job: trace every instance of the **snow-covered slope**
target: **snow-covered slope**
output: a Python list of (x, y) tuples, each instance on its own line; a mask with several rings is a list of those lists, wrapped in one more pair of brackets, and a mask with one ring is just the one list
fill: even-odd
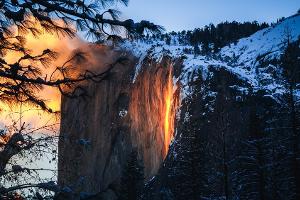
[[(175, 58), (184, 57), (184, 68), (180, 78), (182, 81), (185, 87), (190, 79), (190, 75), (193, 70), (198, 69), (202, 70), (204, 77), (209, 73), (208, 67), (223, 68), (235, 74), (241, 79), (250, 84), (254, 90), (262, 89), (267, 91), (270, 95), (275, 96), (279, 95), (285, 90), (281, 76), (281, 67), (269, 64), (263, 67), (261, 65), (262, 61), (266, 61), (279, 58), (286, 46), (287, 37), (291, 42), (296, 41), (300, 36), (300, 14), (286, 18), (286, 19), (268, 28), (259, 31), (247, 38), (240, 39), (237, 43), (226, 46), (221, 49), (219, 53), (212, 53), (209, 55), (198, 55), (196, 56), (192, 53), (185, 53), (188, 52), (192, 52), (194, 48), (192, 46), (188, 46), (177, 45), (175, 41), (171, 45), (167, 45), (164, 41), (151, 40), (151, 41), (140, 40), (133, 42), (127, 42), (122, 46), (134, 53), (140, 60), (141, 63), (146, 56), (150, 56), (158, 60), (164, 55), (169, 55)], [(139, 67), (137, 67), (136, 75), (139, 71)]]
[(250, 66), (255, 64), (257, 58), (264, 55), (268, 56), (268, 58), (274, 57), (278, 57), (284, 48), (285, 47), (287, 38), (290, 38), (291, 42), (297, 40), (300, 34), (300, 15), (297, 15), (290, 17), (279, 23), (274, 26), (259, 31), (247, 38), (240, 39), (236, 45), (232, 45), (224, 47), (221, 51), (221, 56), (237, 57), (237, 61), (238, 65), (246, 65)]
[[(280, 93), (283, 88), (280, 80), (275, 77), (280, 76), (281, 71), (279, 67), (270, 65), (261, 69), (260, 64), (261, 62), (274, 59), (278, 59), (286, 47), (287, 41), (294, 42), (299, 38), (300, 34), (300, 15), (298, 14), (290, 17), (279, 23), (274, 26), (259, 31), (247, 38), (240, 39), (236, 45), (232, 44), (223, 48), (220, 53), (222, 58), (228, 58), (232, 60), (234, 64), (232, 66), (237, 72), (249, 81), (254, 88), (266, 89), (274, 93)], [(263, 84), (268, 82), (270, 84)]]

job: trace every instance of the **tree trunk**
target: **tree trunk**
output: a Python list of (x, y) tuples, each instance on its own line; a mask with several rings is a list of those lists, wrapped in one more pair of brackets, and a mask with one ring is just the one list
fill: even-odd
[(222, 135), (223, 139), (223, 162), (224, 178), (224, 187), (225, 199), (228, 200), (229, 198), (228, 180), (228, 169), (226, 157), (226, 143), (225, 134), (223, 131)]
[(299, 151), (298, 148), (299, 138), (299, 134), (297, 130), (297, 126), (296, 111), (294, 97), (294, 92), (293, 83), (290, 83), (289, 88), (289, 99), (291, 116), (290, 120), (291, 120), (293, 140), (293, 168), (295, 179), (296, 194), (296, 198), (294, 199), (300, 199), (300, 174), (299, 170), (300, 170), (299, 166), (298, 155)]

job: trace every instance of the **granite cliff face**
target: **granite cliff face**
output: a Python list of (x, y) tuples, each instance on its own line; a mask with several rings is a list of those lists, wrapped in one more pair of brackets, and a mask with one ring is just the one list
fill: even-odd
[[(62, 100), (61, 113), (61, 139), (59, 143), (59, 163), (58, 167), (59, 171), (58, 180), (61, 185), (70, 187), (76, 191), (82, 191), (90, 193), (109, 192), (110, 199), (114, 197), (114, 193), (118, 190), (118, 185), (124, 164), (126, 163), (127, 156), (133, 149), (137, 149), (140, 159), (144, 160), (145, 174), (147, 180), (156, 174), (167, 153), (170, 142), (173, 137), (175, 120), (176, 109), (179, 103), (179, 87), (173, 83), (173, 69), (174, 67), (170, 58), (164, 57), (160, 62), (156, 62), (150, 59), (144, 59), (140, 66), (140, 71), (133, 82), (133, 77), (137, 64), (137, 59), (127, 53), (126, 63), (118, 64), (113, 67), (109, 77), (99, 83), (89, 82), (83, 85), (87, 92), (88, 96), (81, 98), (72, 99), (64, 97)], [(119, 56), (124, 56), (124, 52), (115, 54)]]

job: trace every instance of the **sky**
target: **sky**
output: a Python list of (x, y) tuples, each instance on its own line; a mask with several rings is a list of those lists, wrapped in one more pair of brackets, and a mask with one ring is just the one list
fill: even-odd
[(167, 31), (172, 31), (191, 30), (195, 28), (202, 27), (211, 23), (215, 24), (224, 21), (237, 21), (241, 22), (246, 21), (252, 21), (256, 20), (259, 22), (274, 22), (281, 17), (287, 17), (296, 13), (299, 8), (300, 10), (300, 0), (130, 0), (128, 7), (119, 6), (119, 10), (122, 11), (124, 18), (131, 18), (138, 21), (143, 19), (148, 20), (160, 25), (164, 26)]

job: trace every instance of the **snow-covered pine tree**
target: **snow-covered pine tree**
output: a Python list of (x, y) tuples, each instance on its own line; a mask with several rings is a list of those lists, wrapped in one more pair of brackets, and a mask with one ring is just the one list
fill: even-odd
[(283, 71), (284, 77), (287, 85), (288, 91), (287, 99), (288, 107), (290, 129), (292, 134), (293, 152), (292, 151), (293, 157), (293, 161), (292, 163), (295, 182), (296, 194), (296, 199), (300, 199), (300, 159), (299, 152), (300, 154), (299, 148), (300, 138), (299, 115), (299, 107), (297, 110), (297, 102), (295, 96), (295, 89), (299, 89), (300, 77), (300, 38), (295, 43), (290, 43), (290, 35), (288, 32), (286, 37), (287, 47), (281, 57), (281, 64)]
[(239, 163), (238, 177), (237, 180), (239, 186), (238, 193), (241, 199), (249, 200), (253, 199), (262, 200), (266, 200), (266, 188), (265, 171), (266, 165), (264, 157), (264, 151), (263, 146), (267, 139), (263, 130), (263, 123), (261, 118), (257, 113), (258, 108), (255, 102), (255, 96), (252, 96), (253, 101), (250, 102), (251, 107), (250, 110), (250, 118), (249, 122), (248, 135), (244, 142), (244, 147), (241, 151), (241, 154), (238, 159)]
[(204, 152), (202, 135), (200, 130), (203, 123), (203, 119), (202, 115), (204, 112), (203, 91), (202, 76), (198, 72), (196, 76), (195, 81), (191, 83), (192, 92), (185, 98), (184, 103), (185, 115), (182, 120), (182, 125), (180, 129), (180, 135), (176, 149), (176, 160), (173, 164), (172, 168), (169, 169), (169, 181), (172, 192), (176, 200), (187, 200), (185, 199), (196, 200), (200, 199), (204, 195), (205, 185), (205, 174), (207, 171), (205, 168), (205, 154)]

